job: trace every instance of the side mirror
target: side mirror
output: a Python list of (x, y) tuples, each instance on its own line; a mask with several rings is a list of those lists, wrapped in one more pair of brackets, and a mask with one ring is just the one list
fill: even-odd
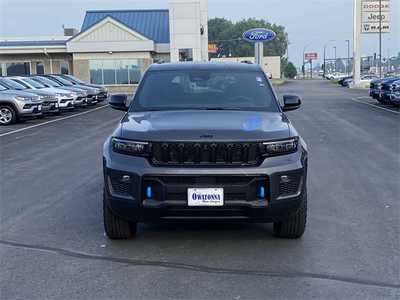
[(124, 111), (128, 111), (127, 102), (127, 95), (125, 94), (114, 94), (116, 95), (112, 95), (110, 101), (109, 100), (109, 105), (114, 109)]
[(298, 109), (301, 105), (301, 98), (295, 95), (284, 95), (283, 97), (284, 105), (282, 108), (283, 111), (289, 111)]

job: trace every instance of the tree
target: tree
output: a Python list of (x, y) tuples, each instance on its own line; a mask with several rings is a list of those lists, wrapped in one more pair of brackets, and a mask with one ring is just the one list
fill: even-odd
[(285, 55), (288, 45), (288, 36), (283, 26), (272, 24), (262, 19), (258, 19), (250, 18), (234, 23), (223, 18), (217, 18), (213, 19), (210, 19), (208, 24), (209, 30), (209, 39), (211, 43), (215, 42), (219, 48), (218, 52), (218, 56), (228, 56), (243, 57), (254, 56), (254, 44), (247, 42), (242, 39), (242, 33), (252, 28), (266, 28), (274, 31), (277, 35), (274, 40), (265, 44), (264, 51), (264, 56), (279, 56), (283, 57)]
[(289, 62), (285, 68), (284, 70), (284, 74), (286, 78), (294, 79), (297, 75), (297, 70), (293, 63), (291, 62)]

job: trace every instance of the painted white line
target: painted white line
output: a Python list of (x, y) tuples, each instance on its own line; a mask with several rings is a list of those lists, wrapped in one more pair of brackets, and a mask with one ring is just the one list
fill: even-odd
[(64, 117), (53, 120), (52, 120), (38, 124), (22, 128), (8, 132), (1, 134), (0, 133), (0, 137), (6, 136), (9, 135), (20, 132), (34, 128), (49, 124), (64, 120), (69, 119), (87, 114), (104, 108), (109, 106), (109, 104), (107, 104), (100, 107), (95, 108), (84, 112), (79, 113)]
[(383, 110), (389, 112), (396, 114), (400, 114), (400, 112), (395, 111), (387, 108), (382, 107), (369, 103), (368, 103), (364, 101), (357, 100), (356, 98), (349, 98), (352, 100), (356, 102), (371, 106), (372, 107)]

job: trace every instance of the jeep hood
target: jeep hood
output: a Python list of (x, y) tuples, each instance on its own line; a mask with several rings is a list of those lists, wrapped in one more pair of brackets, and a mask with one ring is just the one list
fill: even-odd
[(186, 110), (184, 111), (168, 111), (133, 113), (129, 113), (122, 119), (119, 133), (121, 138), (144, 141), (253, 141), (279, 139), (290, 138), (290, 123), (284, 114), (279, 112), (230, 111), (210, 111)]

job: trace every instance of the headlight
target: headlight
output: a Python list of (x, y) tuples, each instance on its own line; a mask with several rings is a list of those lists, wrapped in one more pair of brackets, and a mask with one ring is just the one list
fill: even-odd
[(290, 139), (277, 141), (269, 142), (265, 142), (263, 143), (264, 149), (266, 155), (276, 155), (287, 154), (292, 153), (297, 151), (298, 145), (298, 138), (296, 137), (297, 138), (292, 138)]
[(19, 101), (33, 101), (33, 99), (34, 98), (30, 97), (16, 96), (15, 99)]
[(114, 152), (130, 155), (139, 156), (144, 156), (149, 153), (148, 152), (149, 148), (149, 143), (145, 142), (132, 141), (128, 140), (124, 140), (116, 138), (112, 138), (112, 147)]

